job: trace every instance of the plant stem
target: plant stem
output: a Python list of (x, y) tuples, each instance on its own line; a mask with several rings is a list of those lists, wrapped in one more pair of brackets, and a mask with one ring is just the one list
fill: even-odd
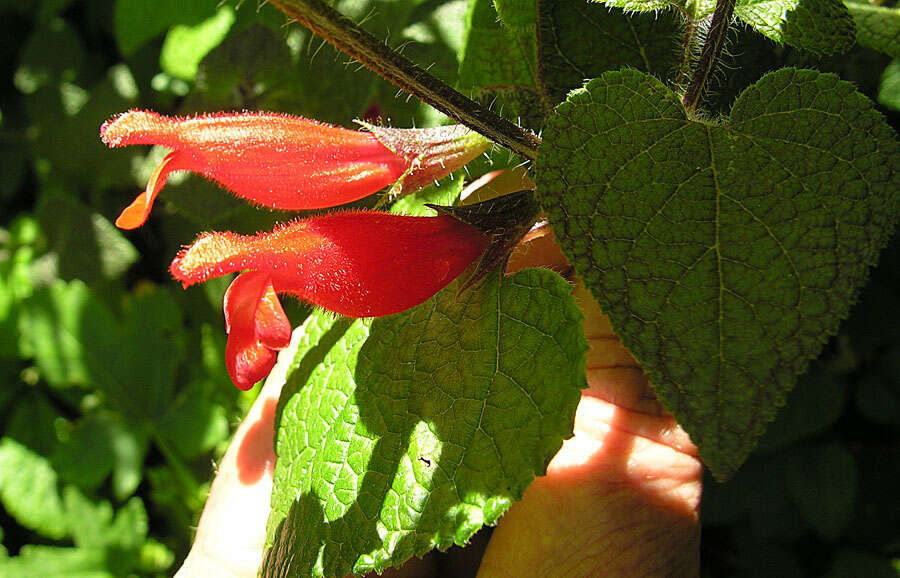
[(271, 0), (272, 4), (339, 49), (382, 77), (457, 121), (490, 139), (531, 160), (535, 160), (541, 141), (536, 135), (500, 117), (462, 94), (416, 65), (365, 31), (321, 0)]
[(699, 61), (683, 98), (685, 109), (689, 112), (695, 111), (704, 92), (707, 81), (721, 53), (732, 18), (735, 6), (735, 0), (717, 0), (717, 2), (705, 43), (702, 49)]
[(695, 43), (697, 42), (698, 24), (692, 17), (686, 17), (685, 21), (678, 66), (675, 78), (674, 85), (679, 88), (686, 88), (690, 79)]

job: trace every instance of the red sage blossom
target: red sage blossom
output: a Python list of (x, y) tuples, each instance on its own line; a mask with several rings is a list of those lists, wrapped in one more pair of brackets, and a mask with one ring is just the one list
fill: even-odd
[[(462, 273), (487, 248), (489, 238), (478, 230), (450, 216), (410, 217), (378, 212), (339, 212), (297, 220), (253, 237), (226, 232), (205, 233), (175, 258), (169, 271), (186, 286), (231, 273), (241, 273), (225, 292), (224, 309), (228, 339), (226, 357), (229, 374), (238, 388), (247, 389), (268, 374), (275, 362), (276, 352), (289, 344), (292, 329), (277, 297), (287, 293), (334, 312), (353, 317), (381, 316), (403, 311), (424, 302)], [(119, 217), (115, 224), (129, 230), (145, 223), (155, 199), (172, 170), (196, 171), (249, 201), (272, 208), (291, 210), (323, 208), (351, 202), (391, 185), (391, 193), (408, 193), (461, 167), (488, 148), (489, 141), (461, 126), (426, 129), (396, 129), (365, 125), (369, 132), (353, 131), (287, 115), (264, 113), (211, 114), (192, 118), (172, 118), (145, 111), (129, 111), (105, 123), (100, 130), (103, 141), (112, 147), (152, 143), (173, 149), (155, 170), (145, 190)]]
[(397, 191), (410, 192), (459, 168), (487, 149), (488, 140), (459, 126), (430, 129), (396, 129), (367, 126), (371, 132), (354, 131), (298, 117), (272, 113), (219, 113), (187, 118), (166, 117), (152, 112), (134, 110), (124, 113), (103, 124), (100, 131), (102, 141), (112, 147), (153, 144), (172, 149), (153, 173), (144, 191), (118, 217), (115, 225), (126, 230), (140, 227), (148, 217), (155, 199), (171, 172), (180, 170), (196, 172), (218, 183), (238, 196), (267, 207), (286, 210), (304, 210), (331, 207), (357, 200), (394, 184)]
[(488, 238), (476, 229), (450, 216), (414, 217), (377, 212), (339, 212), (295, 221), (278, 227), (272, 232), (251, 236), (222, 232), (204, 234), (175, 258), (170, 267), (173, 276), (187, 286), (230, 273), (242, 272), (228, 288), (224, 304), (228, 338), (226, 354), (228, 370), (234, 383), (241, 389), (247, 389), (269, 372), (275, 362), (275, 351), (289, 345), (290, 325), (276, 297), (277, 293), (290, 294), (334, 312), (353, 317), (381, 316), (403, 311), (424, 302), (462, 273), (487, 248)]

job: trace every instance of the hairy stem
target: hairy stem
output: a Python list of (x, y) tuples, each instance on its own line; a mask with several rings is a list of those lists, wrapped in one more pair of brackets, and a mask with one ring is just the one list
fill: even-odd
[(684, 95), (683, 104), (688, 112), (695, 111), (703, 95), (707, 81), (718, 60), (725, 42), (728, 29), (731, 22), (735, 6), (735, 0), (717, 0), (717, 2), (705, 43), (702, 49), (699, 61)]
[(272, 4), (339, 49), (395, 85), (420, 99), (448, 116), (490, 139), (531, 160), (535, 160), (541, 141), (536, 135), (498, 116), (486, 108), (466, 97), (413, 63), (362, 29), (321, 0), (270, 0)]
[(687, 17), (684, 22), (684, 27), (678, 65), (674, 83), (679, 89), (686, 88), (691, 76), (691, 69), (693, 61), (695, 43), (696, 43), (699, 30), (698, 23), (691, 17)]

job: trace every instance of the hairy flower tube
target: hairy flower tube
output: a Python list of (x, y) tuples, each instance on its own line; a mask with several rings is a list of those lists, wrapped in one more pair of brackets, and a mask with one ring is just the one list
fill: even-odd
[(462, 166), (487, 149), (488, 140), (462, 127), (440, 127), (436, 129), (392, 129), (381, 127), (379, 133), (354, 131), (306, 119), (281, 114), (248, 112), (211, 114), (187, 118), (166, 117), (152, 112), (132, 110), (105, 122), (100, 131), (102, 141), (111, 147), (152, 144), (172, 149), (154, 171), (144, 191), (117, 217), (116, 226), (131, 230), (142, 225), (148, 217), (154, 201), (171, 172), (180, 170), (196, 172), (214, 181), (238, 196), (267, 207), (286, 210), (303, 210), (331, 207), (360, 199), (399, 181), (404, 183), (398, 190), (409, 192)]
[(290, 326), (275, 294), (290, 294), (331, 311), (353, 317), (383, 316), (408, 309), (425, 301), (462, 273), (487, 248), (488, 238), (478, 230), (450, 216), (414, 217), (377, 212), (339, 212), (293, 221), (270, 232), (248, 237), (226, 232), (205, 233), (176, 257), (169, 268), (173, 276), (187, 286), (230, 273), (242, 272), (227, 290), (224, 307), (228, 332), (227, 365), (232, 379), (239, 388), (246, 389), (268, 374), (275, 362), (275, 351), (286, 346), (290, 339)]

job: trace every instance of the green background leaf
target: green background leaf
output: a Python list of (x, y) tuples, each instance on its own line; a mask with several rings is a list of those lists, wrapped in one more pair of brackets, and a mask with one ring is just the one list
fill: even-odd
[(832, 444), (804, 447), (794, 453), (787, 465), (787, 486), (795, 502), (816, 531), (827, 540), (835, 540), (852, 518), (857, 492), (857, 472), (853, 456), (848, 449), (839, 444)]
[(885, 53), (895, 58), (900, 57), (900, 9), (883, 6), (875, 6), (867, 3), (847, 1), (845, 3), (856, 24), (857, 39), (860, 44)]
[(540, 58), (539, 67), (541, 81), (556, 103), (561, 102), (569, 91), (581, 87), (586, 79), (598, 76), (604, 72), (621, 68), (633, 68), (664, 77), (675, 66), (676, 47), (675, 40), (678, 34), (678, 21), (674, 13), (668, 11), (653, 15), (636, 13), (628, 15), (621, 10), (582, 0), (560, 0), (540, 4), (538, 35), (538, 42)]
[(150, 3), (140, 0), (116, 0), (115, 4), (114, 29), (115, 35), (120, 51), (126, 55), (132, 54), (150, 39), (160, 35), (171, 27), (177, 25), (195, 26), (213, 14), (219, 4), (219, 0), (162, 0)]
[(845, 52), (853, 45), (855, 38), (855, 29), (853, 19), (841, 0), (779, 0), (775, 1), (759, 0), (740, 0), (735, 7), (735, 16), (760, 33), (778, 43), (783, 43), (818, 54), (837, 54)]
[[(522, 23), (536, 14), (530, 9), (517, 18), (518, 28), (511, 29), (502, 25), (490, 0), (469, 0), (466, 26), (468, 31), (460, 59), (459, 74), (459, 87), (470, 90), (477, 96), (487, 98), (490, 94), (502, 97), (503, 106), (494, 106), (498, 112), (510, 118), (522, 120), (526, 125), (537, 126), (549, 111), (552, 104), (541, 90), (538, 78), (535, 22), (527, 26)], [(508, 8), (522, 8), (523, 4), (513, 3)]]
[(768, 75), (743, 93), (733, 107), (729, 124), (720, 126), (689, 120), (678, 98), (656, 79), (632, 70), (606, 74), (570, 96), (547, 125), (537, 176), (538, 194), (566, 254), (611, 319), (617, 332), (650, 376), (660, 398), (690, 434), (707, 466), (720, 478), (729, 477), (744, 460), (807, 364), (836, 329), (897, 221), (898, 150), (894, 134), (868, 100), (834, 76), (806, 70), (786, 69)]
[(57, 484), (58, 478), (49, 461), (8, 437), (4, 437), (0, 442), (0, 501), (5, 509), (22, 525), (37, 532), (46, 537), (58, 539), (65, 536), (67, 528), (65, 513), (58, 491)]
[(383, 569), (434, 549), (464, 543), (484, 524), (492, 524), (521, 495), (534, 476), (540, 474), (571, 429), (584, 378), (584, 338), (579, 313), (566, 282), (550, 271), (533, 269), (502, 279), (496, 273), (457, 298), (455, 283), (427, 302), (405, 313), (369, 321), (348, 322), (317, 314), (307, 323), (282, 398), (276, 449), (278, 458), (263, 575), (334, 575)]

